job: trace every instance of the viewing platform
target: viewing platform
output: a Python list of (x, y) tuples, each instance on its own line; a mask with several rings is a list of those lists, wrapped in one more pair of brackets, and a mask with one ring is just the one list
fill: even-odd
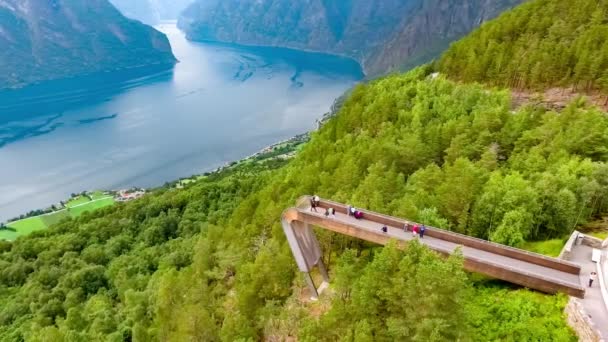
[[(581, 266), (575, 263), (542, 255), (428, 226), (423, 239), (417, 238), (409, 231), (404, 230), (405, 222), (416, 223), (357, 208), (363, 212), (363, 219), (357, 219), (347, 214), (347, 205), (321, 199), (318, 208), (318, 212), (312, 211), (310, 205), (311, 197), (306, 196), (299, 199), (296, 207), (285, 210), (282, 216), (283, 228), (299, 268), (306, 276), (306, 280), (315, 297), (319, 295), (310, 273), (316, 265), (326, 282), (330, 281), (322, 260), (322, 253), (312, 226), (317, 227), (382, 245), (394, 239), (404, 243), (416, 239), (433, 250), (447, 256), (460, 247), (464, 258), (464, 268), (469, 271), (478, 273), (536, 290), (551, 294), (559, 292), (581, 298), (585, 297), (585, 289), (580, 282)], [(323, 214), (327, 208), (335, 208), (335, 217), (327, 217)], [(389, 229), (385, 234), (381, 229), (384, 225)]]

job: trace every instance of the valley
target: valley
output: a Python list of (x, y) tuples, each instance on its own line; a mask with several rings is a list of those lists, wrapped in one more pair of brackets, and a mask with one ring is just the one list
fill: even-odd
[[(373, 1), (196, 0), (177, 19), (155, 27), (167, 36), (178, 63), (57, 80), (0, 92), (0, 221), (72, 197), (49, 215), (28, 217), (0, 230), (0, 341), (482, 341), (598, 341), (607, 336), (608, 308), (608, 118), (606, 114), (608, 53), (608, 4), (593, 0)], [(101, 191), (82, 195), (85, 189), (117, 189), (144, 186), (147, 191), (120, 192), (108, 199)], [(64, 0), (50, 2), (64, 14)], [(161, 0), (130, 3), (159, 6)], [(326, 199), (314, 202), (307, 194)], [(354, 206), (357, 215), (345, 215)]]

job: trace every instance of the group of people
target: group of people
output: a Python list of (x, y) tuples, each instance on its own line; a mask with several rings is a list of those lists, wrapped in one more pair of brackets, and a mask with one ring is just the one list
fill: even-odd
[(362, 219), (363, 217), (363, 212), (357, 209), (349, 204), (348, 206), (347, 204), (347, 214), (348, 216), (352, 216), (356, 219)]
[[(409, 229), (411, 231), (413, 236), (416, 237), (424, 238), (424, 237), (426, 230), (426, 226), (424, 225), (412, 224), (408, 222), (406, 222), (404, 226), (404, 230), (406, 233)], [(388, 233), (388, 229), (387, 225), (383, 225), (381, 229), (382, 233)]]
[[(406, 222), (404, 226), (404, 232), (411, 231), (413, 236), (416, 237), (424, 238), (425, 233), (426, 229), (425, 225), (419, 225), (414, 223)], [(358, 210), (351, 205), (347, 205), (347, 209), (346, 211), (348, 216), (352, 216), (356, 219), (363, 219), (364, 215), (362, 211)], [(320, 199), (318, 195), (314, 195), (310, 200), (311, 211), (318, 212), (317, 208), (320, 206)], [(335, 218), (336, 211), (335, 208), (328, 207), (325, 212), (325, 216), (329, 218)], [(383, 233), (388, 233), (388, 228), (385, 224), (381, 229)]]
[(412, 224), (408, 222), (406, 222), (404, 226), (404, 231), (412, 230), (411, 231), (413, 236), (416, 237), (424, 238), (424, 236), (426, 232), (426, 227), (424, 224), (420, 225), (416, 224)]

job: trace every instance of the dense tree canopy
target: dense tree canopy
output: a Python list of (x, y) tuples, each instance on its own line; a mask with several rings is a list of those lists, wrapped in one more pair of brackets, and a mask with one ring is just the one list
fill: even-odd
[[(580, 99), (558, 112), (535, 106), (513, 108), (510, 93), (432, 76), (433, 67), (423, 67), (402, 75), (395, 75), (355, 87), (337, 115), (326, 123), (291, 161), (273, 159), (242, 163), (178, 189), (159, 189), (141, 199), (60, 222), (49, 229), (10, 243), (0, 241), (0, 341), (220, 341), (283, 340), (294, 336), (303, 341), (331, 340), (354, 341), (380, 340), (569, 341), (574, 339), (561, 314), (566, 297), (544, 295), (463, 273), (459, 255), (444, 260), (417, 243), (400, 250), (394, 245), (382, 248), (324, 231), (317, 232), (334, 282), (320, 304), (301, 300), (303, 286), (279, 222), (281, 212), (302, 195), (314, 193), (342, 202), (514, 246), (530, 241), (564, 237), (578, 225), (605, 213), (608, 208), (608, 116)], [(607, 2), (591, 0), (533, 0), (485, 26), (452, 47), (438, 65), (449, 78), (523, 88), (574, 85), (588, 90), (608, 87)]]
[(539, 89), (556, 86), (573, 86), (581, 90), (600, 90), (608, 94), (608, 5), (607, 1), (587, 0), (532, 0), (483, 25), (469, 36), (454, 44), (450, 48), (439, 61), (439, 69), (454, 78), (463, 81), (476, 81), (509, 87)]
[[(312, 341), (332, 327), (345, 341), (359, 338), (433, 340), (464, 338), (483, 341), (502, 338), (516, 331), (521, 340), (569, 340), (572, 336), (561, 315), (564, 298), (505, 289), (462, 273), (458, 256), (443, 262), (425, 248), (415, 245), (402, 252), (389, 248), (384, 250), (328, 232), (318, 232), (326, 259), (336, 280), (331, 309), (316, 319), (294, 290), (302, 285), (278, 220), (282, 211), (303, 194), (315, 193), (332, 199), (516, 246), (524, 241), (564, 236), (579, 224), (606, 210), (608, 182), (608, 117), (579, 100), (560, 113), (533, 107), (512, 108), (507, 91), (489, 91), (477, 85), (460, 85), (444, 79), (429, 77), (428, 67), (356, 87), (338, 115), (327, 123), (293, 160), (242, 164), (179, 189), (161, 189), (139, 200), (67, 220), (46, 231), (9, 243), (0, 244), (0, 339), (10, 341), (99, 340), (228, 341), (293, 336)], [(421, 324), (411, 326), (411, 313), (401, 312), (411, 305), (421, 308), (416, 315)], [(368, 312), (377, 312), (379, 317), (360, 319)], [(497, 327), (495, 315), (501, 315), (501, 325)], [(444, 314), (458, 315), (452, 322)], [(431, 291), (418, 299), (415, 293)], [(454, 303), (447, 312), (443, 303)]]

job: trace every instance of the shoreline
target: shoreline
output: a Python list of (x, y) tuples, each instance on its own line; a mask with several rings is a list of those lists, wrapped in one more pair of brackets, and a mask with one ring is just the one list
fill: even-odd
[[(184, 181), (196, 182), (201, 177), (219, 173), (241, 163), (253, 160), (259, 157), (273, 153), (275, 149), (280, 148), (289, 144), (295, 144), (297, 146), (307, 143), (310, 139), (311, 133), (315, 132), (337, 113), (342, 104), (343, 95), (334, 100), (330, 107), (330, 111), (325, 113), (316, 119), (317, 127), (301, 134), (297, 134), (291, 137), (271, 144), (264, 147), (256, 152), (242, 158), (228, 162), (223, 165), (210, 170), (192, 174), (190, 177), (182, 177), (167, 181), (162, 185), (145, 188), (142, 189), (147, 192), (161, 188), (169, 184), (177, 184), (178, 188)], [(48, 212), (45, 212), (57, 204), (52, 204), (46, 208), (32, 209), (26, 213), (17, 216), (0, 222), (0, 224), (8, 225), (22, 220), (54, 214), (61, 211), (66, 210), (65, 208)], [(94, 191), (100, 191), (110, 193), (117, 193), (123, 190), (109, 189), (98, 189)], [(283, 157), (296, 151), (289, 151), (284, 154), (279, 154), (273, 157)], [(27, 216), (29, 213), (36, 212), (44, 212), (43, 214)], [(69, 199), (59, 200), (59, 203), (69, 201)], [(138, 187), (131, 187), (128, 189), (141, 189)], [(347, 90), (345, 94), (349, 94), (350, 90)], [(84, 192), (93, 192), (93, 190), (88, 190)]]

